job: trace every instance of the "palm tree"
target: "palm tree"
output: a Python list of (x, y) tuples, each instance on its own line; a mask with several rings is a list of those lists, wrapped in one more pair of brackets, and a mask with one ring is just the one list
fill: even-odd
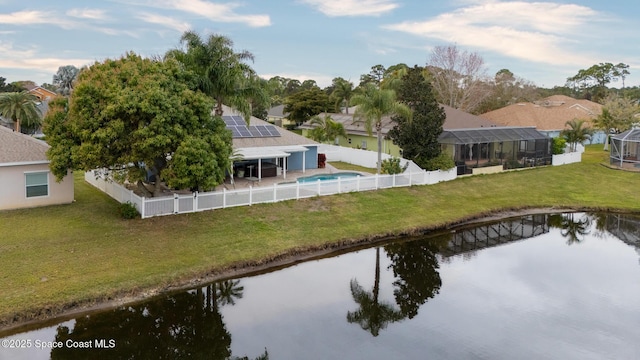
[(351, 292), (354, 299), (359, 306), (359, 310), (347, 312), (347, 321), (350, 323), (358, 323), (362, 329), (368, 331), (375, 337), (379, 335), (379, 331), (383, 329), (390, 323), (402, 320), (405, 316), (391, 304), (379, 301), (380, 265), (380, 248), (376, 248), (376, 262), (374, 286), (371, 293), (365, 291), (358, 283), (356, 279), (352, 279), (350, 283)]
[(215, 114), (219, 116), (223, 114), (223, 103), (239, 110), (247, 120), (251, 115), (250, 98), (261, 98), (266, 96), (259, 83), (259, 78), (255, 72), (245, 61), (254, 59), (253, 54), (247, 51), (236, 52), (232, 49), (233, 43), (228, 37), (212, 34), (205, 41), (196, 32), (188, 31), (182, 35), (181, 40), (185, 47), (185, 51), (177, 50), (171, 50), (165, 56), (169, 58), (175, 58), (197, 74), (197, 88), (211, 97), (216, 101)]
[(36, 128), (40, 126), (42, 122), (40, 112), (36, 105), (37, 99), (34, 95), (29, 93), (26, 90), (21, 92), (16, 92), (0, 94), (0, 115), (8, 119), (11, 119), (15, 124), (15, 130), (20, 133), (21, 129), (21, 121), (27, 128)]
[(571, 144), (571, 151), (574, 152), (578, 143), (582, 143), (587, 140), (591, 139), (593, 131), (592, 129), (584, 127), (583, 126), (585, 122), (584, 120), (577, 120), (573, 120), (567, 121), (565, 125), (569, 127), (569, 128), (562, 131), (562, 135), (569, 144)]
[(382, 132), (382, 119), (384, 116), (397, 115), (411, 119), (411, 112), (410, 108), (400, 102), (396, 101), (395, 91), (391, 90), (378, 89), (375, 85), (368, 85), (363, 94), (358, 94), (353, 96), (351, 103), (358, 106), (354, 115), (354, 122), (364, 122), (368, 134), (372, 135), (372, 128), (375, 127), (377, 135), (378, 156), (377, 167), (377, 173), (380, 174), (381, 168)]
[(353, 83), (341, 78), (335, 83), (334, 95), (340, 99), (341, 105), (344, 101), (346, 114), (349, 114), (349, 107), (350, 101), (354, 93), (354, 87)]
[(602, 111), (594, 121), (594, 127), (595, 127), (604, 131), (606, 135), (604, 146), (604, 151), (608, 150), (610, 134), (618, 128), (617, 121), (612, 115), (608, 108), (603, 108)]
[(317, 125), (310, 133), (312, 139), (322, 143), (326, 142), (330, 142), (336, 139), (336, 137), (341, 136), (345, 137), (347, 136), (346, 132), (342, 123), (337, 122), (332, 119), (330, 115), (325, 114), (323, 117), (317, 115), (311, 118), (310, 123), (312, 125)]
[(58, 92), (63, 95), (68, 96), (70, 95), (73, 89), (73, 84), (78, 74), (79, 69), (72, 65), (68, 65), (59, 67), (57, 73), (53, 77), (53, 84), (58, 87)]

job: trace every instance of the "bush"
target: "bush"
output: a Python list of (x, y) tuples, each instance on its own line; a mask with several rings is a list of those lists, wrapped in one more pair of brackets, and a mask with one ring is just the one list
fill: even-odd
[(119, 208), (120, 216), (124, 219), (132, 219), (136, 218), (140, 215), (135, 206), (135, 205), (130, 202), (125, 202), (127, 203), (122, 203)]
[(404, 167), (400, 165), (400, 158), (396, 157), (391, 158), (383, 160), (381, 164), (381, 173), (386, 174), (398, 174), (404, 172), (408, 166), (408, 162)]
[(566, 140), (563, 138), (556, 137), (558, 138), (551, 138), (552, 142), (552, 154), (556, 155), (561, 154), (563, 154), (565, 149), (566, 144)]
[(417, 159), (416, 163), (422, 168), (428, 171), (442, 170), (445, 171), (455, 167), (455, 163), (449, 154), (445, 153), (441, 153), (441, 154), (434, 158), (428, 159)]

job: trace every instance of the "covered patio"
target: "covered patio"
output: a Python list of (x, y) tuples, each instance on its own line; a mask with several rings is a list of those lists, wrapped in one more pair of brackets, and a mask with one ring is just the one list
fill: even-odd
[(634, 128), (613, 136), (611, 138), (610, 164), (623, 168), (640, 169), (640, 128)]
[(487, 128), (446, 130), (438, 137), (443, 151), (452, 155), (458, 169), (458, 175), (471, 174), (474, 168), (493, 166), (501, 166), (505, 169), (548, 165), (552, 162), (550, 143), (550, 138), (531, 127), (490, 127)]
[(241, 148), (236, 150), (241, 159), (234, 161), (232, 177), (245, 178), (249, 181), (256, 182), (260, 181), (265, 177), (277, 177), (282, 179), (286, 179), (289, 159), (293, 158), (301, 161), (301, 166), (295, 168), (300, 168), (304, 174), (306, 167), (306, 158), (305, 153), (310, 150), (307, 147), (298, 145), (290, 145), (286, 146), (276, 146), (255, 148)]

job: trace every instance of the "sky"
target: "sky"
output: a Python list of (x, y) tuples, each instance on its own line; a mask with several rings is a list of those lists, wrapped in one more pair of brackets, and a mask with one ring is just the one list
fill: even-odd
[[(59, 66), (72, 65), (79, 67), (109, 58), (115, 59), (131, 51), (144, 56), (160, 56), (170, 49), (180, 48), (180, 37), (185, 30), (193, 30), (202, 35), (221, 34), (232, 39), (236, 51), (246, 50), (254, 54), (253, 68), (262, 78), (281, 76), (300, 80), (313, 79), (322, 87), (328, 86), (334, 77), (343, 77), (357, 85), (361, 74), (368, 73), (373, 65), (381, 64), (386, 67), (400, 63), (425, 66), (434, 47), (454, 45), (461, 50), (479, 54), (484, 60), (487, 75), (492, 76), (501, 69), (508, 69), (516, 75), (541, 87), (561, 86), (580, 70), (602, 62), (629, 64), (630, 75), (624, 80), (627, 87), (640, 84), (640, 3), (629, 0), (557, 0), (553, 1), (465, 0), (439, 1), (397, 0), (60, 0), (0, 0), (0, 73), (7, 81), (32, 80), (38, 84), (50, 83)], [(621, 87), (623, 82), (617, 81), (610, 86)]]

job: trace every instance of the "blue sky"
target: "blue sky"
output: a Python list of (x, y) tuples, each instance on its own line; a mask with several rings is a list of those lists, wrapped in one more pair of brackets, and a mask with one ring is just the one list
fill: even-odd
[[(484, 58), (487, 74), (492, 75), (504, 68), (544, 88), (562, 84), (579, 70), (601, 62), (627, 63), (631, 74), (625, 81), (626, 86), (640, 85), (640, 3), (627, 0), (558, 0), (549, 2), (481, 0), (428, 1), (408, 0), (112, 0), (90, 1), (0, 0), (0, 75), (9, 81), (32, 80), (38, 83), (50, 82), (58, 67), (71, 64), (78, 67), (108, 58), (117, 58), (130, 50), (144, 56), (162, 55), (168, 50), (179, 46), (179, 38), (185, 30), (192, 29), (203, 35), (217, 33), (231, 37), (235, 50), (248, 50), (255, 55), (254, 69), (265, 79), (276, 75), (302, 80), (315, 79), (321, 87), (329, 85), (332, 78), (340, 76), (357, 84), (361, 75), (377, 64), (388, 66), (399, 63), (425, 65), (434, 46), (455, 44), (461, 49), (478, 53)], [(621, 87), (620, 81), (611, 85)]]

